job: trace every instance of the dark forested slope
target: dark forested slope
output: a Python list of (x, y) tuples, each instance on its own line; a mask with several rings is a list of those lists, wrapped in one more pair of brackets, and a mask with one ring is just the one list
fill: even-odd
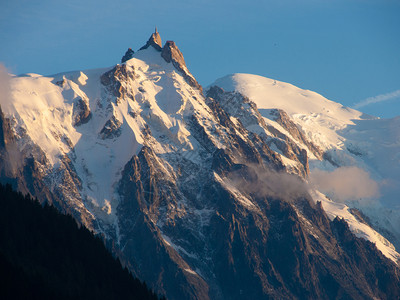
[(78, 226), (72, 217), (60, 214), (54, 207), (46, 205), (43, 207), (29, 197), (13, 191), (9, 185), (5, 186), (0, 185), (0, 299), (159, 299), (145, 285), (138, 280), (133, 278), (127, 270), (122, 268), (120, 262), (114, 259), (104, 246), (102, 241), (84, 227)]

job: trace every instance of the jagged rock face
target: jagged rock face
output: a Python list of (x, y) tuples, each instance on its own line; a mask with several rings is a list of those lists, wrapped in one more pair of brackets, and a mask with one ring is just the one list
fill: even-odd
[(270, 115), (271, 114), (274, 118), (275, 121), (288, 131), (291, 135), (293, 137), (298, 141), (302, 143), (307, 146), (310, 151), (319, 159), (322, 159), (323, 153), (323, 151), (317, 146), (309, 141), (287, 114), (286, 112), (280, 109), (276, 109), (271, 111)]
[(251, 101), (246, 97), (238, 93), (226, 92), (221, 88), (217, 86), (213, 86), (207, 90), (206, 95), (211, 98), (219, 102), (222, 107), (233, 116), (239, 119), (245, 127), (253, 125), (259, 125), (266, 127), (265, 121), (260, 114), (255, 103)]
[(161, 55), (165, 60), (169, 63), (173, 61), (179, 66), (183, 67), (187, 67), (186, 66), (183, 55), (182, 54), (173, 41), (167, 41), (163, 48)]
[(181, 72), (187, 82), (192, 86), (202, 91), (202, 87), (188, 70), (183, 56), (181, 52), (173, 41), (167, 41), (162, 50), (161, 56), (165, 59), (165, 61), (169, 63), (172, 62), (172, 63), (177, 70)]
[[(4, 145), (0, 150), (0, 179), (2, 183), (10, 183), (16, 189), (23, 193), (32, 195), (42, 202), (46, 202), (53, 205), (58, 208), (61, 212), (72, 215), (80, 222), (89, 228), (94, 229), (93, 223), (93, 218), (80, 204), (81, 198), (79, 192), (81, 188), (81, 183), (70, 157), (65, 156), (60, 159), (60, 163), (54, 171), (56, 177), (48, 171), (51, 167), (46, 155), (40, 147), (32, 143), (26, 133), (22, 128), (12, 128), (12, 122), (4, 116), (0, 108), (0, 138), (1, 136), (0, 144)], [(21, 152), (19, 144), (23, 143), (24, 148)]]
[(122, 65), (117, 65), (112, 69), (101, 75), (100, 80), (102, 84), (106, 88), (109, 93), (117, 98), (117, 103), (119, 98), (123, 98), (128, 91), (129, 87), (126, 87), (125, 81), (126, 83), (129, 78), (134, 78), (134, 69), (124, 64)]
[(11, 128), (10, 124), (8, 120), (4, 118), (4, 115), (0, 106), (0, 150), (2, 150), (6, 148), (6, 145), (11, 144), (9, 143), (13, 142), (13, 137)]
[(121, 128), (122, 124), (119, 120), (114, 117), (116, 116), (112, 116), (105, 124), (101, 131), (100, 130), (100, 135), (102, 139), (110, 139), (118, 137), (121, 135)]
[[(149, 148), (143, 147), (138, 156), (133, 157), (125, 167), (119, 189), (124, 197), (117, 210), (120, 216), (120, 227), (123, 228), (121, 242), (125, 245), (123, 252), (125, 256), (138, 276), (156, 284), (157, 290), (168, 295), (187, 299), (206, 298), (208, 293), (208, 286), (201, 277), (188, 271), (190, 267), (177, 251), (166, 243), (160, 230), (157, 226), (157, 220), (169, 223), (174, 227), (174, 222), (177, 217), (173, 207), (179, 208), (182, 199), (176, 186), (169, 176), (161, 171), (163, 167)], [(181, 288), (177, 287), (176, 282), (180, 282), (187, 287)], [(161, 208), (167, 208), (167, 214), (161, 215)], [(143, 243), (149, 244), (143, 248)]]
[[(247, 128), (259, 128), (260, 135), (269, 146), (273, 145), (278, 148), (283, 156), (297, 162), (297, 168), (291, 171), (300, 175), (305, 178), (309, 173), (308, 159), (306, 150), (302, 149), (290, 138), (284, 133), (272, 126), (267, 124), (257, 109), (257, 105), (246, 97), (239, 93), (229, 92), (224, 91), (221, 87), (213, 86), (207, 91), (206, 95), (219, 103), (223, 109), (236, 118)], [(281, 110), (282, 117), (279, 120), (285, 120), (280, 123), (284, 129), (289, 129), (288, 132), (294, 132), (296, 137), (300, 137), (312, 147), (318, 149), (317, 147), (311, 144), (297, 128), (287, 115)]]
[(86, 124), (90, 119), (92, 115), (89, 106), (88, 101), (87, 99), (83, 99), (79, 97), (74, 100), (73, 107), (73, 117), (72, 115), (73, 121), (73, 126), (79, 126), (83, 124)]
[(128, 48), (128, 49), (124, 55), (121, 60), (121, 63), (123, 63), (132, 58), (133, 58), (134, 52), (131, 48)]
[[(60, 113), (55, 120), (63, 124), (42, 122), (45, 138), (36, 140), (28, 125), (34, 126), (42, 111), (33, 110), (34, 120), (18, 111), (6, 119), (0, 113), (2, 158), (14, 142), (23, 163), (14, 177), (19, 188), (54, 204), (64, 212), (72, 213), (78, 221), (102, 235), (132, 272), (158, 292), (172, 299), (323, 299), (352, 298), (356, 299), (395, 298), (400, 295), (398, 268), (379, 253), (373, 245), (354, 237), (341, 220), (330, 221), (319, 203), (314, 203), (304, 179), (308, 173), (307, 151), (298, 145), (292, 135), (306, 143), (305, 139), (284, 112), (272, 112), (271, 118), (279, 120), (280, 127), (275, 127), (258, 112), (257, 105), (239, 93), (230, 93), (217, 88), (210, 89), (206, 98), (197, 84), (192, 83), (182, 55), (174, 43), (167, 42), (161, 53), (147, 48), (138, 52), (134, 58), (109, 70), (95, 73), (87, 82), (74, 77), (50, 80), (39, 78), (40, 84), (59, 92), (60, 99), (46, 116)], [(87, 96), (87, 108), (79, 110), (80, 120), (89, 118), (84, 126), (71, 125), (77, 94), (85, 104)], [(10, 167), (5, 163), (3, 175), (11, 174)], [(158, 45), (157, 38), (154, 33), (151, 40)], [(296, 165), (289, 169), (288, 159)], [(64, 100), (69, 91), (74, 96)], [(55, 144), (41, 144), (42, 139)], [(317, 151), (310, 145), (309, 151)]]
[[(338, 221), (330, 222), (319, 204), (313, 207), (307, 198), (298, 198), (295, 203), (288, 199), (275, 199), (254, 194), (249, 195), (242, 191), (251, 202), (246, 206), (240, 205), (235, 195), (230, 192), (210, 174), (205, 181), (190, 182), (188, 188), (185, 182), (188, 167), (182, 166), (182, 175), (166, 172), (161, 160), (148, 147), (144, 149), (126, 165), (119, 191), (125, 196), (119, 207), (120, 219), (128, 223), (120, 226), (130, 230), (122, 232), (123, 255), (140, 277), (150, 282), (157, 282), (156, 287), (171, 299), (204, 299), (260, 299), (264, 298), (281, 299), (313, 299), (334, 298), (371, 299), (375, 297), (397, 297), (400, 290), (392, 285), (398, 280), (396, 267), (385, 258), (371, 245), (354, 237), (347, 228), (338, 229)], [(260, 179), (249, 168), (231, 162), (218, 164), (219, 175), (238, 172), (253, 184)], [(370, 255), (382, 262), (381, 266), (368, 266)], [(382, 287), (392, 286), (393, 290), (388, 293)], [(205, 174), (208, 170), (195, 170), (197, 174)], [(387, 268), (383, 276), (379, 274), (381, 268)], [(227, 172), (225, 167), (235, 171)], [(151, 241), (143, 232), (151, 236)], [(147, 250), (143, 253), (143, 243)], [(226, 154), (226, 162), (230, 156)], [(184, 282), (183, 286), (176, 284)]]
[[(349, 227), (345, 220), (336, 218), (331, 224), (332, 230), (340, 246), (346, 254), (351, 260), (357, 262), (351, 267), (358, 271), (357, 272), (360, 280), (355, 280), (354, 290), (351, 296), (353, 299), (360, 298), (359, 290), (364, 288), (363, 281), (367, 283), (369, 288), (369, 292), (375, 296), (375, 298), (388, 299), (398, 299), (400, 296), (400, 292), (397, 285), (395, 286), (391, 275), (395, 274), (398, 278), (398, 269), (394, 266), (388, 263), (388, 261), (384, 259), (382, 260), (383, 256), (374, 246), (371, 242), (355, 238), (353, 234), (350, 232)], [(340, 292), (335, 295), (340, 296)]]
[(162, 49), (162, 42), (160, 34), (157, 32), (157, 28), (154, 33), (151, 36), (147, 42), (144, 46), (140, 48), (140, 50), (144, 50), (151, 46), (158, 51), (161, 51)]
[[(263, 148), (255, 146), (253, 139), (262, 144), (262, 140), (256, 139), (239, 123), (235, 124), (217, 102), (210, 99), (207, 103), (220, 127), (217, 132), (226, 132), (226, 144), (234, 147), (219, 150), (198, 119), (193, 115), (190, 125), (192, 133), (212, 159), (210, 167), (192, 165), (182, 157), (157, 156), (151, 149), (146, 147), (125, 166), (120, 186), (120, 192), (124, 199), (118, 208), (120, 219), (128, 224), (120, 224), (120, 228), (130, 228), (121, 232), (121, 244), (125, 246), (123, 252), (126, 260), (133, 263), (132, 269), (137, 270), (139, 276), (149, 282), (157, 282), (155, 287), (172, 299), (180, 299), (184, 294), (187, 299), (259, 299), (263, 298), (284, 299), (304, 298), (308, 299), (329, 298), (332, 293), (341, 297), (372, 299), (379, 293), (376, 282), (370, 280), (377, 270), (373, 268), (366, 270), (357, 268), (359, 261), (367, 262), (369, 255), (351, 256), (343, 250), (332, 230), (333, 227), (320, 206), (313, 206), (306, 192), (296, 198), (285, 198), (281, 196), (268, 197), (268, 193), (259, 195), (256, 190), (245, 188), (266, 185), (259, 171), (253, 172), (252, 168), (268, 166), (265, 172), (274, 167), (278, 170), (284, 169), (278, 158), (273, 156), (266, 143)], [(144, 255), (142, 245), (134, 242), (148, 240), (136, 230), (144, 224), (151, 233), (153, 244), (157, 240), (156, 252), (147, 251)], [(398, 280), (395, 269), (384, 257), (378, 256), (389, 266), (389, 283)], [(234, 185), (235, 192), (227, 188), (226, 183), (222, 178)], [(198, 174), (195, 179), (188, 180), (188, 174)], [(349, 277), (356, 287), (348, 285)], [(182, 287), (175, 282), (186, 282)], [(242, 135), (249, 138), (242, 142)], [(162, 279), (155, 274), (162, 274)]]
[(13, 167), (8, 165), (12, 160), (9, 156), (8, 152), (8, 148), (13, 147), (14, 143), (14, 138), (9, 120), (5, 118), (0, 106), (0, 177), (7, 182), (12, 181), (14, 176)]

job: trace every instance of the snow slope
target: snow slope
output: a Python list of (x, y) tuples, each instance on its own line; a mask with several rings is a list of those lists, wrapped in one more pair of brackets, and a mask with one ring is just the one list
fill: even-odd
[[(271, 119), (270, 109), (282, 109), (287, 113), (309, 140), (325, 151), (324, 159), (318, 160), (312, 153), (308, 152), (311, 173), (316, 170), (321, 170), (329, 172), (341, 167), (356, 167), (367, 172), (379, 187), (379, 195), (372, 198), (364, 198), (342, 199), (333, 194), (328, 195), (337, 203), (322, 201), (324, 208), (331, 217), (337, 215), (346, 219), (355, 233), (376, 243), (375, 233), (371, 235), (368, 231), (357, 227), (351, 219), (355, 218), (348, 212), (348, 206), (355, 207), (362, 210), (371, 220), (374, 225), (385, 233), (390, 233), (393, 243), (400, 247), (400, 180), (400, 117), (389, 119), (381, 119), (366, 115), (360, 112), (329, 100), (314, 92), (301, 89), (290, 84), (251, 74), (232, 74), (216, 80), (211, 86), (217, 85), (227, 91), (238, 92), (246, 96), (256, 104), (266, 123), (283, 132), (282, 127)], [(389, 241), (377, 242), (377, 246), (385, 255), (394, 259), (398, 254), (393, 255)], [(312, 194), (321, 202), (320, 192), (316, 191)], [(248, 130), (255, 130), (251, 126)], [(305, 145), (300, 146), (307, 150)], [(379, 234), (379, 239), (384, 238)]]
[(391, 243), (385, 238), (380, 234), (371, 228), (368, 224), (361, 222), (350, 211), (348, 206), (342, 203), (335, 202), (326, 197), (325, 195), (320, 192), (316, 190), (310, 190), (310, 193), (314, 200), (315, 201), (320, 201), (329, 218), (332, 220), (338, 217), (345, 219), (349, 226), (351, 231), (357, 236), (366, 239), (375, 244), (378, 249), (388, 258), (397, 263), (400, 259), (400, 254), (396, 250), (392, 243)]
[[(155, 138), (153, 148), (159, 153), (177, 151), (192, 151), (196, 145), (183, 123), (183, 116), (196, 110), (200, 114), (210, 115), (195, 99), (201, 97), (200, 92), (189, 86), (184, 79), (175, 69), (171, 63), (167, 63), (154, 48), (150, 48), (137, 52), (133, 58), (125, 63), (127, 69), (135, 73), (135, 80), (126, 83), (126, 87), (133, 99), (126, 97), (126, 101), (116, 102), (114, 95), (105, 89), (101, 82), (100, 76), (113, 68), (108, 68), (62, 73), (51, 76), (32, 75), (14, 76), (10, 79), (12, 100), (0, 104), (5, 115), (11, 119), (20, 147), (25, 147), (27, 143), (39, 145), (46, 155), (50, 169), (57, 169), (65, 155), (72, 158), (78, 176), (82, 181), (82, 188), (80, 192), (84, 205), (95, 218), (100, 215), (110, 224), (115, 223), (115, 210), (118, 200), (115, 184), (120, 180), (122, 169), (130, 158), (138, 153), (147, 142), (142, 131), (149, 125), (154, 136), (163, 139), (164, 143), (158, 143)], [(92, 116), (88, 123), (78, 126), (73, 126), (73, 103), (78, 98), (87, 99)], [(116, 135), (109, 138), (102, 137), (101, 131), (113, 116), (121, 125)]]
[(353, 120), (357, 120), (363, 118), (362, 113), (352, 109), (345, 107), (338, 103), (331, 101), (316, 93), (308, 90), (304, 90), (287, 83), (282, 82), (256, 75), (246, 74), (233, 74), (216, 80), (211, 86), (215, 85), (220, 87), (227, 91), (236, 91), (246, 96), (256, 104), (262, 116), (268, 120), (269, 118), (269, 109), (282, 109), (296, 122), (312, 141), (325, 150), (334, 147), (339, 148), (343, 146), (342, 137), (336, 132), (350, 125), (354, 125)]

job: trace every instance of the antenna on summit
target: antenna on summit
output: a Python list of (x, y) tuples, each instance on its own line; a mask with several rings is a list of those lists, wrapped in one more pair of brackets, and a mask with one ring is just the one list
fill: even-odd
[(157, 28), (156, 26), (155, 29), (155, 33), (158, 33)]

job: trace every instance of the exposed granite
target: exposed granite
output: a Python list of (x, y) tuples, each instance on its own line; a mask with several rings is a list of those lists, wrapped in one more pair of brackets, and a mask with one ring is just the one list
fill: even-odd
[(139, 50), (143, 50), (146, 49), (151, 46), (158, 51), (160, 51), (161, 53), (162, 47), (162, 41), (160, 35), (157, 30), (157, 28), (156, 28), (154, 33), (151, 35), (149, 39), (144, 46), (139, 49)]
[(176, 69), (180, 72), (188, 83), (193, 87), (198, 89), (202, 92), (203, 91), (202, 87), (188, 70), (183, 56), (181, 52), (173, 41), (167, 41), (162, 49), (162, 51), (161, 55), (165, 60), (166, 62), (171, 63), (173, 64)]

